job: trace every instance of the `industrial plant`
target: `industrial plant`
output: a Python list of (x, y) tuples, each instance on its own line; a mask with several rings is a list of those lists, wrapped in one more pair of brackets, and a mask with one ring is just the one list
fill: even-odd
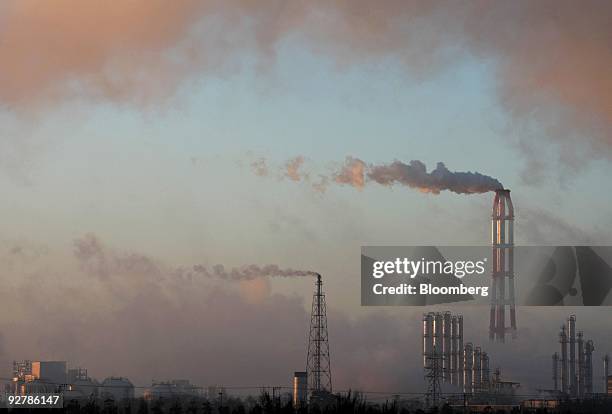
[[(592, 340), (585, 340), (583, 332), (576, 330), (576, 319), (575, 315), (570, 315), (565, 324), (561, 326), (559, 334), (560, 353), (556, 352), (552, 355), (553, 371), (553, 390), (567, 396), (582, 398), (592, 395), (594, 391), (593, 386), (593, 352), (595, 348)], [(604, 369), (606, 380), (608, 376), (607, 369), (607, 357), (604, 357)]]
[[(609, 356), (603, 355), (603, 378), (601, 390), (597, 389), (593, 370), (595, 345), (576, 326), (576, 316), (571, 314), (561, 328), (559, 335), (560, 350), (552, 355), (552, 390), (540, 390), (537, 398), (520, 395), (520, 383), (502, 379), (501, 369), (493, 365), (491, 355), (481, 346), (465, 338), (464, 332), (465, 316), (448, 311), (424, 313), (422, 319), (422, 363), (426, 388), (419, 398), (401, 399), (396, 394), (393, 405), (396, 411), (409, 412), (414, 409), (436, 409), (443, 406), (452, 412), (486, 412), (492, 410), (503, 412), (532, 412), (538, 408), (554, 412), (563, 407), (579, 407), (587, 401), (595, 407), (606, 407), (612, 396), (612, 377), (609, 373)], [(241, 398), (229, 396), (223, 387), (208, 387), (207, 391), (185, 379), (153, 380), (149, 386), (136, 386), (126, 377), (111, 376), (99, 381), (89, 376), (85, 368), (68, 368), (65, 361), (25, 361), (13, 362), (13, 375), (4, 388), (4, 395), (26, 395), (36, 393), (62, 393), (65, 402), (75, 407), (122, 406), (130, 413), (133, 401), (139, 400), (142, 407), (155, 407), (159, 411), (165, 402), (171, 402), (176, 411), (177, 404), (188, 403), (194, 412), (228, 414), (230, 407), (245, 407)], [(282, 406), (301, 413), (319, 410), (347, 409), (355, 411), (378, 406), (361, 394), (353, 394), (346, 390), (333, 394), (330, 345), (327, 318), (327, 305), (322, 275), (312, 272), (316, 277), (312, 301), (305, 366), (294, 373), (292, 383), (285, 386), (260, 387), (260, 399), (249, 403), (249, 412), (259, 412), (266, 407), (267, 412), (280, 412)], [(515, 339), (517, 330), (514, 298), (514, 212), (509, 190), (497, 190), (494, 197), (492, 223), (492, 270), (489, 339), (503, 343), (508, 333)]]
[(470, 399), (470, 401), (491, 400), (508, 402), (520, 384), (514, 382), (502, 381), (500, 368), (496, 368), (492, 374), (491, 369), (491, 362), (488, 354), (481, 346), (475, 345), (471, 342), (464, 343), (464, 320), (462, 315), (454, 315), (449, 312), (431, 312), (423, 315), (422, 326), (422, 344), (423, 366), (428, 385), (426, 396), (426, 403), (430, 406), (436, 406), (440, 404), (442, 397), (442, 384), (450, 384), (450, 389), (446, 392), (448, 401)]

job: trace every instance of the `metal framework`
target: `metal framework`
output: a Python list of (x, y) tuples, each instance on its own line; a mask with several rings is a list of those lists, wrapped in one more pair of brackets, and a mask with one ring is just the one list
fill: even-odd
[(443, 313), (439, 312), (430, 312), (423, 315), (423, 327), (422, 331), (423, 351), (423, 367), (427, 370), (432, 369), (430, 362), (432, 354), (438, 354), (441, 359), (438, 367), (439, 371), (438, 375), (442, 382), (456, 385), (461, 388), (463, 381), (463, 319), (462, 315), (453, 315), (448, 311)]
[[(582, 397), (593, 393), (593, 361), (592, 356), (594, 349), (594, 345), (592, 340), (585, 340), (582, 332), (576, 330), (576, 316), (571, 314), (566, 323), (562, 325), (559, 335), (559, 341), (561, 348), (561, 355), (557, 353), (553, 354), (553, 384), (555, 390), (571, 397)], [(558, 388), (559, 384), (559, 370), (560, 372), (560, 388)]]
[[(500, 189), (495, 191), (492, 219), (492, 257), (493, 261), (491, 297), (490, 322), (489, 336), (491, 340), (496, 340), (504, 343), (506, 333), (511, 333), (514, 339), (517, 333), (515, 306), (514, 273), (514, 211), (509, 189)], [(510, 326), (506, 328), (506, 310), (509, 306)]]
[(442, 354), (435, 349), (434, 352), (426, 356), (428, 369), (427, 368), (425, 377), (428, 383), (428, 387), (426, 395), (426, 405), (430, 407), (436, 407), (439, 405), (441, 398), (441, 376), (442, 371), (441, 367), (443, 359)]
[(310, 390), (313, 394), (325, 392), (332, 392), (332, 383), (330, 357), (327, 324), (325, 294), (322, 289), (322, 279), (320, 274), (317, 274), (316, 288), (313, 297), (308, 348), (307, 361), (307, 375)]

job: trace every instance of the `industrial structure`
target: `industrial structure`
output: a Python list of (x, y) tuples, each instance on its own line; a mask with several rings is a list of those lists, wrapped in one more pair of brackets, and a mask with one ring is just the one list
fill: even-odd
[(453, 390), (449, 393), (447, 388), (445, 401), (452, 406), (463, 404), (467, 402), (471, 404), (505, 404), (514, 401), (516, 388), (521, 387), (519, 383), (502, 380), (500, 368), (495, 369), (492, 373), (489, 354), (479, 346), (469, 342), (464, 343), (464, 320), (462, 315), (454, 315), (449, 312), (431, 312), (423, 314), (422, 325), (422, 338), (423, 366), (425, 370), (425, 378), (427, 382), (426, 402), (427, 406), (439, 406), (443, 394), (442, 389), (445, 385)]
[[(495, 340), (499, 342), (504, 342), (506, 333), (510, 333), (512, 337), (516, 337), (517, 328), (515, 306), (514, 271), (514, 210), (510, 195), (510, 189), (500, 189), (495, 191), (493, 206), (491, 235), (492, 233), (492, 261), (491, 300), (489, 334), (490, 340)], [(507, 323), (506, 311), (509, 307), (509, 327)]]
[(191, 384), (189, 380), (183, 379), (174, 379), (176, 380), (158, 381), (153, 381), (151, 387), (144, 392), (144, 398), (149, 400), (160, 399), (172, 399), (188, 397), (201, 396), (202, 394), (202, 388)]
[(332, 381), (326, 310), (326, 302), (321, 275), (317, 274), (315, 289), (313, 296), (309, 338), (307, 357), (307, 379), (309, 384), (309, 388), (312, 397), (319, 398), (332, 393)]
[[(582, 332), (576, 330), (576, 319), (575, 315), (570, 315), (565, 324), (561, 326), (559, 337), (559, 341), (561, 349), (560, 354), (556, 352), (553, 355), (553, 390), (567, 395), (571, 397), (577, 397), (581, 398), (593, 394), (593, 357), (594, 345), (592, 340), (585, 340)], [(604, 366), (608, 365), (604, 357)]]
[(48, 393), (57, 392), (66, 382), (66, 361), (34, 361), (27, 360), (23, 361), (13, 361), (13, 375), (8, 392), (15, 395), (25, 395), (35, 393)]
[(489, 355), (479, 347), (469, 342), (464, 345), (463, 326), (463, 315), (453, 315), (449, 312), (431, 312), (423, 315), (422, 343), (423, 355), (423, 365), (429, 385), (428, 390), (428, 397), (430, 401), (436, 400), (440, 392), (441, 383), (447, 383), (455, 386), (464, 393), (473, 394), (491, 391), (492, 384)]
[(302, 371), (298, 371), (294, 373), (293, 384), (293, 398), (292, 396), (293, 403), (294, 408), (301, 408), (307, 404), (308, 386), (308, 377), (307, 372)]
[(422, 332), (423, 348), (423, 367), (431, 370), (433, 364), (439, 362), (438, 367), (432, 372), (441, 382), (454, 384), (461, 387), (463, 382), (463, 317), (460, 315), (452, 315), (450, 312), (440, 313), (431, 312), (423, 315), (423, 328)]
[(67, 369), (66, 361), (25, 361), (13, 361), (13, 376), (6, 390), (11, 395), (26, 395), (38, 393), (57, 393), (61, 392), (66, 400), (87, 400), (98, 397), (118, 401), (134, 399), (134, 386), (127, 378), (119, 377), (108, 377), (101, 383), (89, 377), (86, 369), (81, 368)]

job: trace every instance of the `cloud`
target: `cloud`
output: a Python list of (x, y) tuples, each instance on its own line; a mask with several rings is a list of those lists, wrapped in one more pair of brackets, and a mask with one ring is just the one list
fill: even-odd
[(304, 175), (300, 170), (304, 163), (304, 157), (300, 156), (295, 157), (289, 160), (285, 163), (285, 176), (291, 180), (297, 182), (308, 178), (308, 175)]
[(252, 161), (250, 165), (252, 170), (253, 171), (255, 175), (263, 177), (268, 175), (269, 172), (268, 169), (266, 161), (264, 158), (259, 158), (259, 159)]
[[(329, 56), (342, 64), (373, 62), (389, 56), (407, 69), (424, 75), (467, 56), (474, 56), (494, 62), (501, 100), (511, 114), (548, 120), (554, 125), (557, 138), (570, 138), (575, 146), (582, 146), (588, 136), (590, 147), (612, 156), (612, 79), (609, 75), (612, 59), (610, 48), (612, 4), (604, 0), (581, 2), (562, 0), (495, 2), (470, 1), (446, 2), (394, 1), (382, 5), (365, 0), (291, 3), (268, 0), (254, 3), (249, 1), (184, 0), (180, 2), (146, 1), (84, 3), (77, 0), (61, 0), (43, 4), (34, 0), (7, 0), (0, 5), (0, 61), (0, 101), (12, 109), (37, 104), (53, 104), (67, 97), (83, 97), (141, 104), (159, 101), (173, 94), (182, 83), (203, 73), (222, 74), (245, 52), (262, 62), (273, 61), (275, 46), (289, 37), (304, 42), (313, 52)], [(583, 131), (579, 135), (568, 131)]]

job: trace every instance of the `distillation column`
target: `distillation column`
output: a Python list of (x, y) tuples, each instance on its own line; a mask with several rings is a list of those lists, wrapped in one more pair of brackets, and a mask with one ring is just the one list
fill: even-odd
[[(490, 339), (504, 342), (506, 333), (510, 332), (514, 338), (516, 334), (516, 324), (514, 278), (514, 211), (509, 189), (501, 189), (495, 191), (492, 219), (492, 258), (493, 264), (491, 286), (490, 328), (489, 333)], [(510, 326), (506, 328), (506, 310), (509, 306)]]
[(470, 394), (473, 393), (473, 376), (472, 378), (473, 370), (473, 346), (471, 343), (467, 343), (464, 348), (463, 355), (464, 376), (463, 383), (463, 387), (464, 393)]
[(473, 380), (473, 393), (481, 392), (481, 377), (482, 373), (481, 372), (482, 367), (481, 364), (482, 360), (481, 357), (481, 347), (475, 347), (473, 351), (473, 372), (472, 376)]
[(588, 340), (585, 344), (585, 393), (591, 395), (593, 392), (593, 362), (592, 355), (595, 348), (592, 340)]
[(568, 370), (567, 347), (568, 343), (566, 329), (565, 325), (563, 325), (559, 334), (559, 342), (561, 346), (561, 361), (560, 359), (561, 367), (561, 391), (564, 393), (568, 393)]
[(464, 363), (463, 352), (464, 348), (463, 341), (463, 315), (458, 315), (457, 320), (458, 328), (457, 339), (458, 343), (457, 344), (458, 364), (457, 371), (458, 381), (457, 385), (458, 385), (460, 389), (464, 387), (464, 370), (465, 368)]
[(575, 325), (576, 321), (575, 315), (570, 315), (567, 322), (568, 327), (569, 343), (569, 391), (570, 395), (575, 396), (577, 393), (576, 361), (576, 329)]
[(446, 383), (452, 383), (451, 374), (451, 359), (452, 351), (451, 347), (452, 339), (452, 316), (450, 312), (445, 312), (443, 316), (442, 337), (442, 361), (443, 381)]
[(578, 353), (578, 396), (584, 396), (585, 388), (586, 371), (585, 368), (585, 354), (584, 347), (583, 332), (579, 331), (577, 335)]
[(423, 367), (426, 369), (430, 367), (430, 361), (434, 351), (433, 325), (434, 317), (434, 313), (428, 313), (423, 315)]
[(608, 387), (609, 366), (609, 355), (607, 354), (603, 357), (604, 369), (604, 375), (603, 379), (604, 381), (603, 394), (607, 393)]
[(458, 322), (457, 315), (453, 315), (451, 319), (451, 351), (450, 360), (451, 362), (450, 366), (451, 384), (458, 385)]
[(480, 382), (481, 386), (481, 391), (489, 392), (490, 388), (490, 366), (489, 368), (490, 361), (487, 352), (482, 352), (481, 357), (481, 378)]
[(559, 360), (559, 356), (557, 352), (555, 352), (552, 356), (552, 375), (554, 391), (559, 391), (558, 385), (558, 374)]

